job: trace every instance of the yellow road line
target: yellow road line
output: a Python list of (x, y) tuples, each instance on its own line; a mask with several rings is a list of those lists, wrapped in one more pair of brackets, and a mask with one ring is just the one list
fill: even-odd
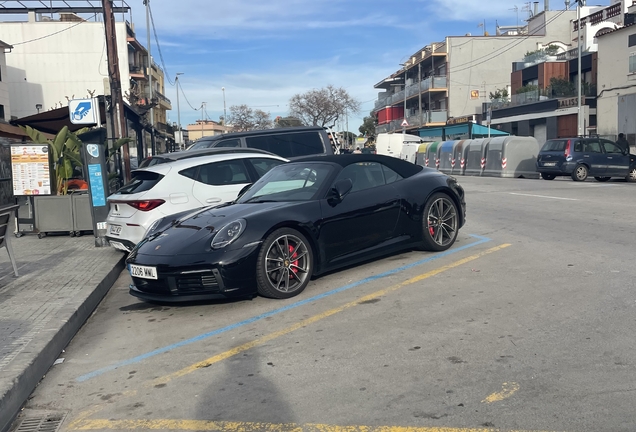
[(509, 244), (503, 244), (478, 253), (414, 277), (405, 281), (360, 298), (351, 302), (316, 315), (301, 321), (280, 331), (274, 332), (263, 337), (246, 343), (211, 357), (207, 359), (193, 364), (173, 373), (158, 378), (147, 383), (148, 386), (154, 386), (160, 384), (165, 384), (172, 380), (189, 374), (199, 369), (208, 367), (223, 360), (227, 359), (257, 346), (261, 345), (333, 315), (353, 307), (361, 303), (386, 295), (403, 287), (420, 281), (475, 260), (483, 256), (501, 250), (511, 245)]
[(304, 424), (286, 423), (282, 424), (247, 422), (232, 422), (197, 420), (171, 420), (167, 419), (149, 420), (111, 420), (101, 419), (84, 421), (78, 424), (71, 425), (70, 430), (138, 430), (199, 431), (237, 432), (505, 432), (532, 432), (530, 431), (513, 430), (494, 428), (469, 428), (435, 427), (382, 426), (371, 426), (355, 425), (345, 426), (321, 424)]
[(503, 383), (501, 391), (493, 393), (483, 400), (482, 399), (482, 403), (490, 403), (500, 401), (511, 396), (513, 394), (519, 389), (519, 385), (514, 382), (507, 383)]

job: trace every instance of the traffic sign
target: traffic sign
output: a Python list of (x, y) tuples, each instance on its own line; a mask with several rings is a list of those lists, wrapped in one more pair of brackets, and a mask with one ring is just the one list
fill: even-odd
[(401, 124), (402, 127), (408, 127), (409, 125), (406, 119), (405, 118)]

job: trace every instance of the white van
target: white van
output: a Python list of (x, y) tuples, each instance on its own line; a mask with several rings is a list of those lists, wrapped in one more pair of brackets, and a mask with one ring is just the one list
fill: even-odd
[(403, 150), (403, 144), (413, 143), (414, 144), (423, 142), (421, 138), (415, 135), (398, 133), (379, 133), (376, 138), (376, 154), (384, 155), (401, 158), (401, 154)]

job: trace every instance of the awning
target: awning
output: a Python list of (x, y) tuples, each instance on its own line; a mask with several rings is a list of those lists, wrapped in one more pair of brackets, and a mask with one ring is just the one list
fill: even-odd
[[(489, 127), (477, 124), (473, 124), (472, 135), (473, 138), (481, 138), (489, 136)], [(509, 135), (509, 133), (490, 127), (490, 136), (504, 136)]]

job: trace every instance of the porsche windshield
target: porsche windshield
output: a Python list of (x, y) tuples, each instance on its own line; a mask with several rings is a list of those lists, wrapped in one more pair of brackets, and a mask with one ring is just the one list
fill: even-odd
[(333, 168), (330, 165), (318, 163), (299, 163), (295, 164), (290, 164), (280, 165), (274, 168), (253, 185), (238, 201), (238, 203), (248, 203), (274, 201), (305, 201), (315, 199), (316, 194), (321, 190), (323, 185), (329, 176)]

